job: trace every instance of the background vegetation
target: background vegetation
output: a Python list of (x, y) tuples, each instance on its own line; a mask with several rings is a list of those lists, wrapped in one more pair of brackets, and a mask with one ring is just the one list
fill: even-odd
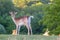
[[(53, 34), (57, 35), (60, 34), (60, 4), (59, 6), (60, 2), (59, 0), (37, 0), (39, 1), (33, 0), (34, 1), (30, 0), (0, 0), (0, 34), (10, 34), (13, 32), (11, 31), (15, 29), (15, 25), (10, 16), (9, 11), (16, 11), (19, 13), (15, 16), (18, 17), (27, 15), (28, 16), (33, 15), (34, 17), (34, 19), (32, 19), (31, 26), (32, 24), (33, 34), (42, 34), (46, 31), (47, 27), (50, 32), (49, 33), (49, 34)], [(26, 34), (27, 33), (27, 29), (25, 27), (21, 27), (21, 34)]]

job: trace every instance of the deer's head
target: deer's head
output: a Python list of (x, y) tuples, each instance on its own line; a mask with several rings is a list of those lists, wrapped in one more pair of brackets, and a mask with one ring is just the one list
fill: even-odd
[(9, 12), (11, 16), (12, 17), (16, 17), (14, 16), (18, 13), (16, 12), (13, 11)]

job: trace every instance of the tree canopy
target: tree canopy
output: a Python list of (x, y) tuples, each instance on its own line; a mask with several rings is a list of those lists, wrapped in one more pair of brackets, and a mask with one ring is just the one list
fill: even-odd
[(59, 22), (60, 18), (59, 14), (60, 16), (60, 10), (59, 12), (60, 6), (59, 5), (60, 1), (55, 0), (51, 2), (51, 4), (46, 5), (47, 7), (45, 9), (44, 15), (45, 13), (45, 15), (43, 19), (43, 25), (46, 25), (50, 31), (50, 34), (57, 34), (55, 35), (60, 34), (59, 30), (60, 32), (60, 20)]

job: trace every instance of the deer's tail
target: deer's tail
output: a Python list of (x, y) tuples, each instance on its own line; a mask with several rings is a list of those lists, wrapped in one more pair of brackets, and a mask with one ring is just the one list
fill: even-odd
[(30, 26), (31, 20), (31, 18), (35, 18), (33, 16), (29, 16), (28, 21), (29, 26)]

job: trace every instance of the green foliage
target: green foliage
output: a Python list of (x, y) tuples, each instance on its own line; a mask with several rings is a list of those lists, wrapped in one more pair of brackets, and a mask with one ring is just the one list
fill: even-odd
[[(9, 15), (9, 11), (14, 11), (15, 9), (15, 8), (11, 0), (0, 0), (0, 24), (2, 24), (6, 30), (8, 32), (6, 33), (11, 33), (13, 28), (14, 28), (14, 26)], [(12, 25), (11, 26), (11, 24), (12, 24)]]
[(0, 34), (5, 34), (6, 32), (6, 30), (3, 25), (0, 24)]
[[(32, 29), (33, 29), (33, 32), (35, 34), (37, 33), (37, 34), (40, 34), (40, 32), (42, 32), (42, 30), (43, 29), (42, 26), (39, 24), (39, 20), (43, 17), (41, 17), (42, 16), (42, 12), (39, 11), (42, 11), (42, 7), (39, 6), (30, 6), (30, 7), (27, 7), (23, 9), (22, 8), (16, 8), (16, 7), (14, 7), (13, 3), (10, 0), (7, 1), (7, 0), (3, 0), (2, 1), (0, 0), (2, 8), (0, 7), (1, 11), (0, 12), (1, 15), (0, 15), (0, 24), (2, 24), (5, 28), (8, 34), (12, 33), (12, 30), (14, 30), (16, 26), (15, 26), (14, 22), (12, 20), (9, 14), (9, 11), (15, 11), (16, 10), (18, 11), (18, 14), (16, 15), (18, 18), (19, 16), (24, 16), (24, 15), (30, 16), (30, 15), (33, 15), (36, 18), (32, 19)], [(21, 29), (21, 33), (26, 33), (27, 32), (27, 29), (24, 29), (24, 27)], [(3, 8), (5, 8), (3, 9)], [(3, 5), (3, 6), (2, 6)], [(36, 27), (36, 28), (35, 27)], [(41, 28), (40, 28), (41, 27)], [(42, 28), (42, 29), (41, 28)], [(26, 31), (25, 30), (26, 30)], [(25, 32), (24, 32), (25, 31)]]
[(51, 1), (49, 0), (40, 0), (42, 3), (47, 4)]
[(4, 16), (2, 15), (5, 14), (9, 12), (10, 10), (14, 10), (14, 7), (11, 1), (12, 0), (0, 0), (0, 16)]
[[(27, 15), (28, 16), (33, 15), (34, 17), (35, 18), (30, 21), (32, 21), (31, 24), (33, 32), (33, 34), (41, 34), (45, 32), (46, 28), (48, 28), (50, 32), (50, 34), (60, 34), (59, 30), (60, 28), (60, 0), (56, 1), (58, 0), (55, 0), (51, 2), (53, 4), (47, 4), (40, 5), (28, 6), (24, 8), (19, 8), (15, 7), (11, 0), (0, 0), (0, 24), (2, 24), (6, 30), (6, 34), (7, 32), (9, 34), (13, 32), (11, 31), (15, 29), (15, 27), (16, 27), (9, 14), (9, 11), (17, 11), (19, 13), (15, 16), (18, 17)], [(24, 27), (22, 27), (21, 30), (21, 34), (25, 34), (24, 33), (26, 34), (27, 33), (27, 29)], [(49, 0), (46, 0), (46, 4), (47, 3)]]
[[(42, 10), (43, 12), (42, 8), (43, 10), (43, 6), (39, 6), (41, 5), (37, 6), (33, 6), (27, 7), (23, 9), (20, 11), (18, 11), (18, 15), (17, 13), (16, 17), (25, 16), (25, 15), (29, 16), (33, 15), (35, 17), (30, 21), (32, 21), (31, 24), (33, 32), (33, 34), (39, 34), (43, 32), (44, 26), (41, 25), (43, 24), (39, 24), (39, 22), (42, 18), (43, 14)], [(26, 34), (27, 32), (27, 31), (26, 27), (22, 27), (20, 31), (21, 34), (24, 34), (22, 33)]]
[(60, 28), (60, 20), (59, 22), (60, 18), (60, 5), (59, 7), (60, 1), (54, 0), (55, 1), (51, 4), (45, 6), (47, 6), (45, 9), (44, 15), (45, 13), (45, 15), (42, 21), (43, 21), (43, 25), (46, 25), (49, 30), (51, 34), (57, 34), (55, 35), (60, 34), (59, 30)]

